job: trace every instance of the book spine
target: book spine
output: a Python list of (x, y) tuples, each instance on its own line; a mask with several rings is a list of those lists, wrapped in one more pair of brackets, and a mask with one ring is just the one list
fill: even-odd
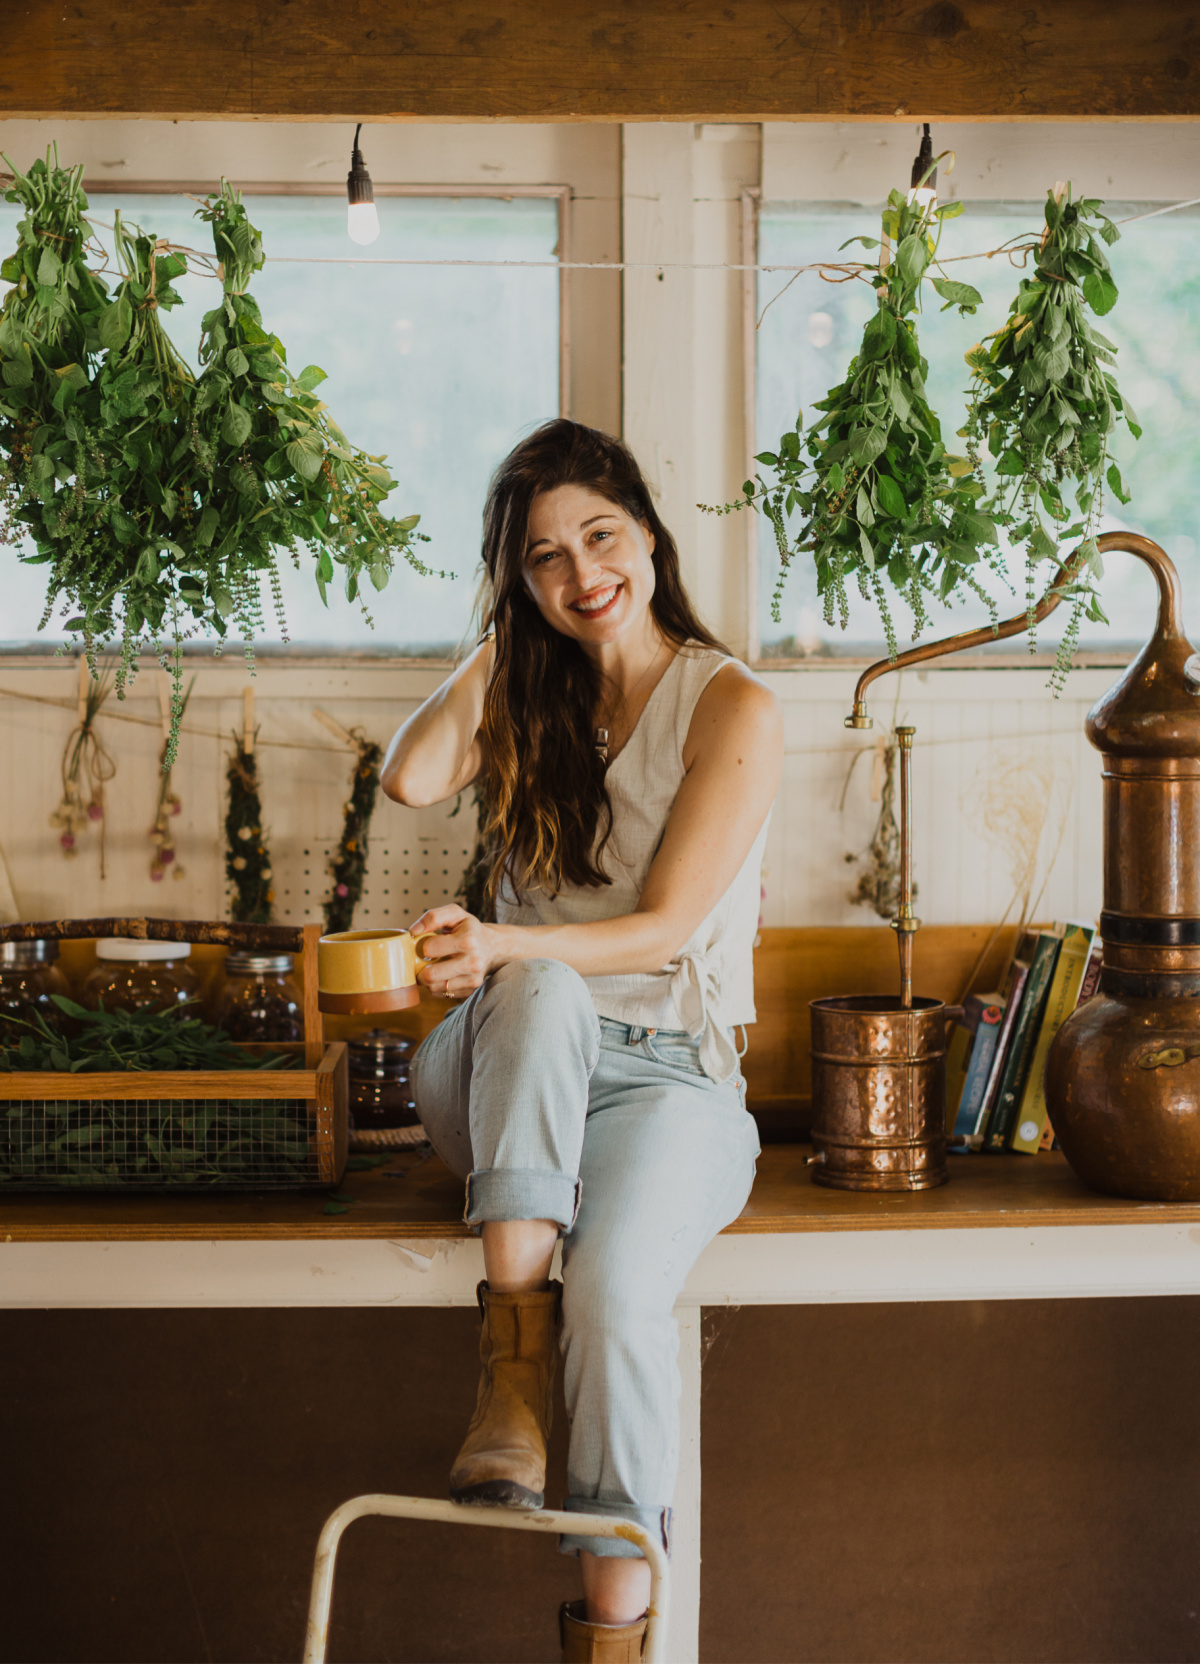
[(1021, 1009), (1013, 1029), (1009, 1056), (1006, 1062), (994, 1111), (983, 1147), (990, 1153), (1002, 1152), (1005, 1148), (1032, 1060), (1032, 1054), (1060, 943), (1057, 936), (1042, 934), (1029, 973)]
[(1029, 969), (1028, 964), (1018, 960), (1014, 962), (1008, 982), (1004, 1018), (985, 1093), (983, 1110), (972, 1141), (972, 1149), (982, 1148), (992, 1117), (1006, 1061), (1010, 1051), (1012, 1030), (1020, 1012)]
[(986, 1086), (1003, 1016), (1003, 1009), (996, 1004), (985, 1008), (980, 1014), (954, 1128), (954, 1136), (970, 1139), (976, 1129), (983, 1106)]
[(1008, 1147), (1017, 1152), (1033, 1155), (1038, 1150), (1047, 1118), (1044, 1077), (1049, 1050), (1064, 1021), (1075, 1009), (1095, 933), (1092, 927), (1068, 926), (1065, 930), (1033, 1050), (1028, 1075), (1013, 1124)]
[(1103, 961), (1102, 946), (1097, 940), (1093, 945), (1080, 988), (1077, 1003), (1081, 1005), (1098, 993)]

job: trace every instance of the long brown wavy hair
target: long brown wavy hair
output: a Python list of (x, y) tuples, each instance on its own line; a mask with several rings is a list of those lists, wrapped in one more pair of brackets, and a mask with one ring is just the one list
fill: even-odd
[(495, 632), (495, 659), (480, 731), (483, 753), (481, 822), (488, 854), (487, 900), (492, 908), (503, 874), (518, 893), (541, 886), (556, 895), (564, 883), (596, 887), (611, 882), (599, 860), (612, 828), (612, 809), (595, 743), (595, 716), (601, 691), (599, 670), (577, 642), (554, 629), (541, 614), (525, 583), (530, 512), (537, 495), (568, 484), (594, 490), (643, 524), (653, 536), (654, 592), (649, 606), (660, 631), (677, 648), (689, 642), (725, 650), (699, 620), (684, 589), (675, 541), (657, 514), (648, 487), (631, 452), (620, 440), (575, 422), (561, 418), (543, 425), (514, 449), (493, 475), (484, 512), (483, 560), (491, 591), (484, 624)]

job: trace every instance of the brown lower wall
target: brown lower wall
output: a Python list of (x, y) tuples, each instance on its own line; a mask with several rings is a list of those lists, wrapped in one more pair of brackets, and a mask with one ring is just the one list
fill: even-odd
[[(702, 1660), (747, 1664), (820, 1661), (1200, 1660), (1200, 1446), (1194, 1404), (1200, 1369), (1200, 1298), (750, 1309), (706, 1313)], [(7, 1312), (0, 1320), (5, 1432), (1, 1659), (31, 1663), (296, 1660), (312, 1553), (321, 1519), (347, 1495), (380, 1488), (438, 1495), (473, 1401), (477, 1320), (470, 1310)], [(574, 1592), (574, 1567), (539, 1539), (370, 1520), (348, 1533), (335, 1605), (332, 1661), (553, 1660), (556, 1602)], [(564, 1489), (564, 1417), (559, 1410), (549, 1495)]]

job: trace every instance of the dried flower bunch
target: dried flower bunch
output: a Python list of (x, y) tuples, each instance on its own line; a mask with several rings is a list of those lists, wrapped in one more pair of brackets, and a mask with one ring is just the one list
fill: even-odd
[(59, 843), (64, 855), (71, 859), (78, 854), (78, 835), (90, 825), (97, 825), (100, 833), (100, 877), (106, 877), (105, 787), (115, 777), (116, 763), (96, 733), (96, 721), (112, 688), (112, 677), (107, 667), (94, 678), (89, 677), (83, 686), (81, 719), (68, 736), (61, 761), (62, 798), (49, 819), (50, 826), (59, 832)]
[(226, 847), (225, 870), (233, 891), (230, 916), (236, 923), (270, 923), (273, 915), (274, 892), (271, 887), (272, 873), (264, 829), (256, 758), (253, 749), (247, 749), (244, 736), (234, 734), (235, 751), (227, 770), (229, 800), (225, 821)]
[(351, 930), (354, 913), (363, 891), (368, 853), (368, 832), (377, 797), (383, 748), (355, 733), (357, 752), (350, 797), (345, 804), (342, 837), (329, 863), (334, 886), (324, 909), (325, 929), (329, 932)]

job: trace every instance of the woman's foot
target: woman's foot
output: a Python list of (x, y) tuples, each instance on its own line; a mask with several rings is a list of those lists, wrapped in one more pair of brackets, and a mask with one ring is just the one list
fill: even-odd
[(562, 1286), (556, 1282), (541, 1290), (516, 1293), (495, 1293), (482, 1281), (477, 1289), (483, 1321), (480, 1344), (482, 1371), (475, 1412), (450, 1477), (450, 1496), (454, 1502), (536, 1509), (544, 1505), (546, 1451), (552, 1416), (553, 1385), (558, 1354), (558, 1333)]

